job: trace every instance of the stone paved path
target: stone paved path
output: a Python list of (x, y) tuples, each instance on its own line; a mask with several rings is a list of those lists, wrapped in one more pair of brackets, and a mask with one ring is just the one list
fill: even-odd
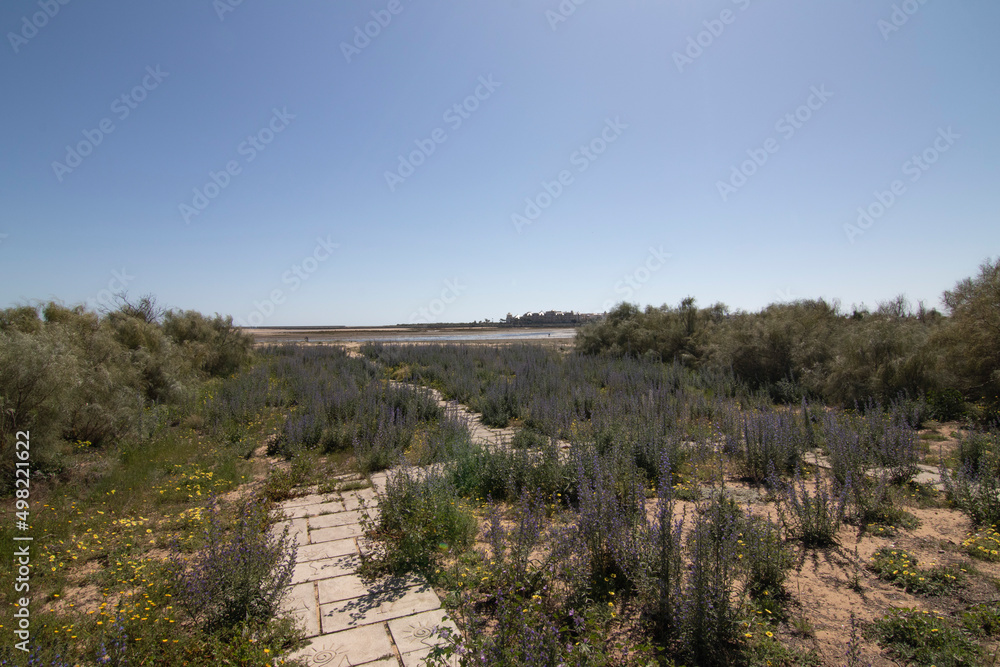
[[(427, 582), (416, 576), (387, 578), (373, 584), (364, 582), (356, 573), (363, 547), (361, 522), (365, 512), (376, 514), (379, 494), (386, 488), (387, 472), (371, 474), (372, 488), (321, 495), (315, 493), (286, 501), (280, 505), (288, 519), (275, 524), (273, 530), (280, 532), (287, 525), (299, 546), (290, 592), (282, 607), (304, 627), (311, 644), (289, 657), (317, 666), (418, 667), (436, 644), (444, 642), (438, 632), (443, 626), (457, 633), (457, 627), (446, 618), (439, 599)], [(478, 415), (456, 401), (445, 401), (437, 390), (429, 389), (432, 395), (450, 416), (466, 423), (473, 441), (492, 447), (507, 447), (514, 433), (514, 429), (498, 429), (485, 426)], [(566, 454), (568, 443), (559, 442), (561, 453)]]
[[(945, 487), (940, 474), (940, 470), (936, 467), (920, 464), (916, 464), (917, 473), (912, 477), (912, 481), (929, 486), (938, 491), (944, 491)], [(809, 450), (804, 457), (806, 461), (813, 463), (818, 467), (826, 469), (830, 469), (832, 465), (828, 456), (822, 454), (820, 450)], [(869, 472), (873, 474), (879, 473), (877, 469)]]
[(444, 626), (457, 633), (455, 625), (445, 617), (439, 598), (426, 582), (415, 576), (385, 578), (373, 584), (364, 582), (356, 573), (363, 545), (358, 541), (362, 534), (361, 521), (365, 512), (376, 513), (378, 493), (385, 489), (386, 473), (372, 475), (373, 488), (325, 494), (312, 494), (286, 501), (280, 505), (288, 519), (275, 524), (273, 530), (280, 532), (287, 526), (299, 545), (297, 560), (289, 593), (282, 607), (298, 621), (310, 639), (310, 645), (289, 657), (302, 660), (309, 665), (334, 667), (364, 665), (375, 667), (415, 667), (424, 663), (424, 659), (435, 644), (442, 642), (437, 631)]

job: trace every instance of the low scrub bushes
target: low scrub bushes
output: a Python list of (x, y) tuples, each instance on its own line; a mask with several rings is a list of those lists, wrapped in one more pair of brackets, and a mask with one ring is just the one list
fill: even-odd
[(942, 461), (941, 474), (947, 494), (951, 501), (977, 525), (988, 526), (1000, 523), (1000, 452), (996, 435), (988, 436), (977, 432), (962, 437), (958, 451), (959, 460), (957, 470), (949, 471)]
[(833, 483), (824, 480), (821, 472), (814, 472), (812, 484), (808, 485), (800, 470), (796, 474), (791, 482), (785, 483), (775, 478), (771, 485), (779, 490), (778, 505), (779, 516), (789, 535), (800, 540), (807, 546), (828, 546), (836, 543), (837, 535), (845, 515), (847, 502), (852, 483), (849, 476), (838, 492)]
[(963, 612), (961, 617), (963, 626), (967, 632), (977, 637), (988, 638), (1000, 636), (1000, 609), (995, 604), (985, 603), (975, 605)]
[(986, 260), (975, 276), (961, 281), (942, 295), (949, 317), (920, 305), (914, 310), (902, 296), (880, 304), (873, 312), (863, 307), (843, 313), (836, 302), (809, 300), (771, 305), (757, 312), (731, 312), (723, 304), (698, 309), (690, 297), (677, 306), (647, 307), (644, 311), (629, 303), (619, 304), (602, 319), (579, 328), (576, 349), (583, 354), (679, 361), (689, 367), (725, 369), (750, 391), (765, 391), (775, 402), (796, 402), (805, 396), (846, 407), (871, 399), (887, 402), (904, 393), (912, 397), (927, 395), (929, 415), (938, 420), (958, 419), (967, 412), (967, 402), (984, 401), (993, 407), (983, 413), (995, 418), (1000, 386), (1000, 320), (996, 306), (1000, 295), (1000, 260)]
[(489, 498), (495, 501), (514, 501), (526, 492), (540, 494), (549, 498), (557, 497), (568, 501), (575, 494), (576, 477), (570, 464), (561, 460), (558, 448), (551, 442), (539, 450), (513, 450), (505, 448), (493, 448), (471, 443), (457, 451), (454, 460), (446, 466), (455, 488), (465, 497), (484, 499)]
[(901, 659), (923, 665), (934, 665), (942, 667), (962, 667), (980, 664), (981, 649), (959, 629), (955, 627), (944, 617), (935, 613), (908, 608), (899, 608), (891, 611), (882, 618), (876, 620), (866, 633), (871, 638), (875, 639), (894, 655)]
[(880, 578), (909, 592), (921, 595), (940, 595), (952, 590), (963, 582), (964, 578), (963, 574), (959, 569), (938, 567), (930, 569), (917, 568), (917, 558), (903, 550), (885, 547), (878, 550), (872, 557), (872, 569)]
[[(791, 560), (775, 525), (763, 519), (749, 517), (718, 488), (687, 517), (678, 512), (670, 464), (666, 457), (661, 461), (655, 510), (648, 514), (643, 486), (611, 479), (613, 466), (593, 450), (577, 459), (578, 497), (570, 509), (535, 489), (524, 491), (506, 516), (499, 506), (491, 506), (485, 537), (490, 547), (476, 558), (476, 566), (458, 567), (459, 613), (468, 625), (462, 638), (454, 638), (451, 648), (475, 664), (527, 665), (532, 664), (601, 665), (648, 664), (657, 646), (664, 656), (684, 664), (715, 665), (738, 664), (755, 649), (745, 642), (744, 630), (752, 621), (748, 597), (780, 599)], [(650, 632), (651, 644), (630, 642), (627, 648), (608, 638), (626, 613)]]
[[(123, 298), (118, 309), (102, 315), (49, 302), (41, 308), (23, 306), (0, 311), (0, 438), (1, 468), (5, 471), (12, 457), (7, 455), (16, 431), (31, 431), (32, 462), (38, 472), (59, 470), (66, 444), (73, 443), (99, 447), (127, 438), (146, 438), (140, 418), (149, 408), (189, 404), (195, 388), (214, 372), (232, 372), (249, 359), (250, 341), (226, 320), (204, 320), (214, 333), (211, 345), (217, 354), (232, 358), (225, 368), (202, 364), (194, 349), (171, 336), (160, 321), (162, 313), (149, 296), (134, 304)], [(196, 314), (168, 313), (162, 317), (170, 322), (194, 318)], [(13, 477), (3, 473), (4, 484)]]
[(991, 526), (979, 530), (963, 541), (962, 545), (966, 552), (973, 557), (982, 560), (990, 562), (1000, 562), (1000, 533), (995, 526)]
[(794, 414), (789, 412), (763, 411), (753, 411), (742, 414), (742, 436), (737, 447), (737, 454), (743, 475), (747, 479), (756, 483), (764, 483), (775, 473), (781, 475), (794, 472), (800, 463), (800, 457), (805, 445), (805, 435)]
[(370, 573), (383, 572), (400, 573), (412, 570), (427, 571), (446, 553), (462, 551), (470, 545), (477, 532), (476, 520), (464, 503), (459, 498), (449, 480), (439, 472), (403, 468), (390, 474), (385, 491), (379, 502), (378, 518), (370, 522), (366, 529), (366, 536), (374, 547), (366, 557), (366, 567)]
[(230, 532), (224, 530), (220, 510), (215, 503), (210, 504), (204, 546), (192, 557), (175, 556), (172, 565), (176, 603), (186, 611), (191, 619), (212, 631), (231, 629), (245, 622), (266, 622), (274, 616), (291, 580), (297, 548), (286, 527), (283, 533), (276, 535), (268, 531), (268, 513), (262, 501), (247, 500), (235, 510), (236, 523)]

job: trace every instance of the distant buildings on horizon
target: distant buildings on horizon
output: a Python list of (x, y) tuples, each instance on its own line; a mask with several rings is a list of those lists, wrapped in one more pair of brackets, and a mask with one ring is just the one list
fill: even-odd
[(605, 314), (587, 313), (579, 313), (572, 311), (551, 311), (528, 312), (519, 316), (508, 313), (505, 319), (499, 323), (505, 326), (555, 325), (575, 325), (602, 318)]

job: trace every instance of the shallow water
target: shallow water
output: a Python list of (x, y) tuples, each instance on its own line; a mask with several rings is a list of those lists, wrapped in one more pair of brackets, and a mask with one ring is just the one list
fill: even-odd
[(414, 335), (410, 334), (350, 337), (346, 336), (329, 337), (313, 336), (308, 337), (310, 342), (426, 342), (430, 341), (439, 342), (510, 340), (572, 339), (575, 335), (575, 329), (563, 329), (565, 330), (509, 333), (496, 332), (488, 333), (458, 334), (440, 334)]

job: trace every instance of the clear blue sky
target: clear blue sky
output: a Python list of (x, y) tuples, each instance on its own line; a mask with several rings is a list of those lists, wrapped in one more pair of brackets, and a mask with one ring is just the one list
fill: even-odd
[[(871, 305), (900, 293), (937, 307), (940, 294), (1000, 251), (1000, 123), (1000, 5), (993, 0), (833, 0), (799, 3), (769, 1), (501, 0), (497, 2), (216, 0), (165, 2), (5, 1), (0, 8), (0, 70), (5, 98), (0, 108), (0, 306), (50, 299), (95, 305), (124, 285), (132, 296), (153, 292), (164, 306), (228, 314), (253, 324), (393, 324), (418, 320), (469, 321), (540, 309), (598, 312), (622, 298), (644, 304), (676, 304), (686, 295), (751, 311), (780, 300), (821, 297)], [(859, 224), (859, 207), (876, 214)]]

